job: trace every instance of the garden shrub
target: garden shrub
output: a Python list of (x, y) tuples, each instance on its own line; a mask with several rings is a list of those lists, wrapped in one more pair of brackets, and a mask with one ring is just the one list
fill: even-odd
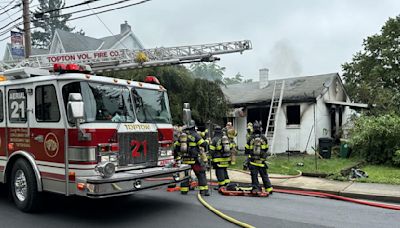
[(363, 116), (357, 119), (354, 124), (354, 128), (350, 132), (350, 144), (353, 150), (353, 153), (358, 154), (368, 162), (375, 164), (391, 164), (400, 165), (400, 152), (398, 152), (400, 147), (400, 116), (392, 114), (386, 114), (388, 115), (376, 116)]

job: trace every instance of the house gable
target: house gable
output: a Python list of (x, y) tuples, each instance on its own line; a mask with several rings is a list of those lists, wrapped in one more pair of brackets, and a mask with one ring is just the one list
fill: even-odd
[(117, 42), (111, 47), (111, 49), (115, 49), (126, 48), (137, 50), (138, 49), (142, 49), (144, 48), (142, 44), (132, 31), (130, 31), (125, 35)]
[(59, 35), (58, 30), (56, 30), (55, 35), (53, 37), (51, 44), (49, 53), (51, 54), (64, 53), (66, 52), (63, 46)]

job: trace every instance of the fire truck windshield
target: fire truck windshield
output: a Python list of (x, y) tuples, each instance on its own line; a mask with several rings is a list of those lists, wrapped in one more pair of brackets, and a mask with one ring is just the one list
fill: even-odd
[(85, 115), (84, 122), (134, 122), (134, 117), (133, 108), (128, 88), (121, 86), (102, 83), (84, 82), (74, 82), (66, 85), (62, 89), (65, 106), (68, 102), (68, 97), (70, 93), (81, 93), (83, 98)]
[(171, 116), (169, 106), (169, 102), (168, 97), (166, 92), (152, 89), (132, 88), (132, 96), (134, 100), (135, 108), (137, 117), (140, 122), (149, 123), (171, 123)]

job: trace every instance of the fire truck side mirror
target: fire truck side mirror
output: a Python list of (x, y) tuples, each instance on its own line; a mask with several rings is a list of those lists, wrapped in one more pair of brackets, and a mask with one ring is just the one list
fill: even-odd
[(79, 93), (70, 93), (69, 96), (68, 100), (67, 109), (68, 120), (73, 122), (84, 118), (84, 103), (82, 100), (82, 95)]

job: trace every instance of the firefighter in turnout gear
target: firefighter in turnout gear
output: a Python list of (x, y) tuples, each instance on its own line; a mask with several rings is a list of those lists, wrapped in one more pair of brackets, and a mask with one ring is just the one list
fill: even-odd
[(261, 124), (256, 121), (253, 126), (254, 132), (249, 138), (245, 147), (245, 153), (249, 156), (248, 163), (248, 168), (250, 169), (253, 189), (254, 192), (258, 192), (262, 190), (260, 187), (258, 179), (258, 173), (261, 176), (265, 189), (268, 193), (272, 193), (273, 189), (267, 172), (268, 167), (266, 161), (268, 154), (268, 143), (266, 137), (261, 133), (262, 131)]
[[(201, 195), (209, 196), (209, 191), (207, 183), (206, 175), (207, 163), (207, 156), (205, 153), (204, 148), (207, 148), (207, 144), (195, 130), (195, 124), (193, 120), (191, 120), (188, 126), (185, 127), (178, 140), (174, 143), (175, 147), (174, 151), (176, 160), (185, 164), (190, 164), (198, 180), (198, 185)], [(187, 194), (189, 190), (190, 185), (189, 180), (184, 180), (186, 181), (181, 182), (181, 194)]]
[(236, 144), (235, 140), (237, 136), (237, 132), (234, 128), (232, 124), (232, 122), (227, 122), (225, 129), (226, 129), (225, 132), (229, 140), (232, 147), (231, 150), (231, 155), (232, 153), (231, 159), (232, 157), (231, 163), (232, 165), (236, 164), (236, 156), (237, 152), (236, 148)]
[(212, 158), (212, 163), (215, 170), (218, 182), (219, 188), (226, 185), (230, 183), (230, 180), (228, 174), (227, 169), (231, 162), (231, 158), (232, 154), (231, 151), (234, 145), (230, 141), (228, 137), (223, 133), (220, 126), (216, 126), (214, 129), (214, 136), (211, 141), (210, 148), (210, 154)]

